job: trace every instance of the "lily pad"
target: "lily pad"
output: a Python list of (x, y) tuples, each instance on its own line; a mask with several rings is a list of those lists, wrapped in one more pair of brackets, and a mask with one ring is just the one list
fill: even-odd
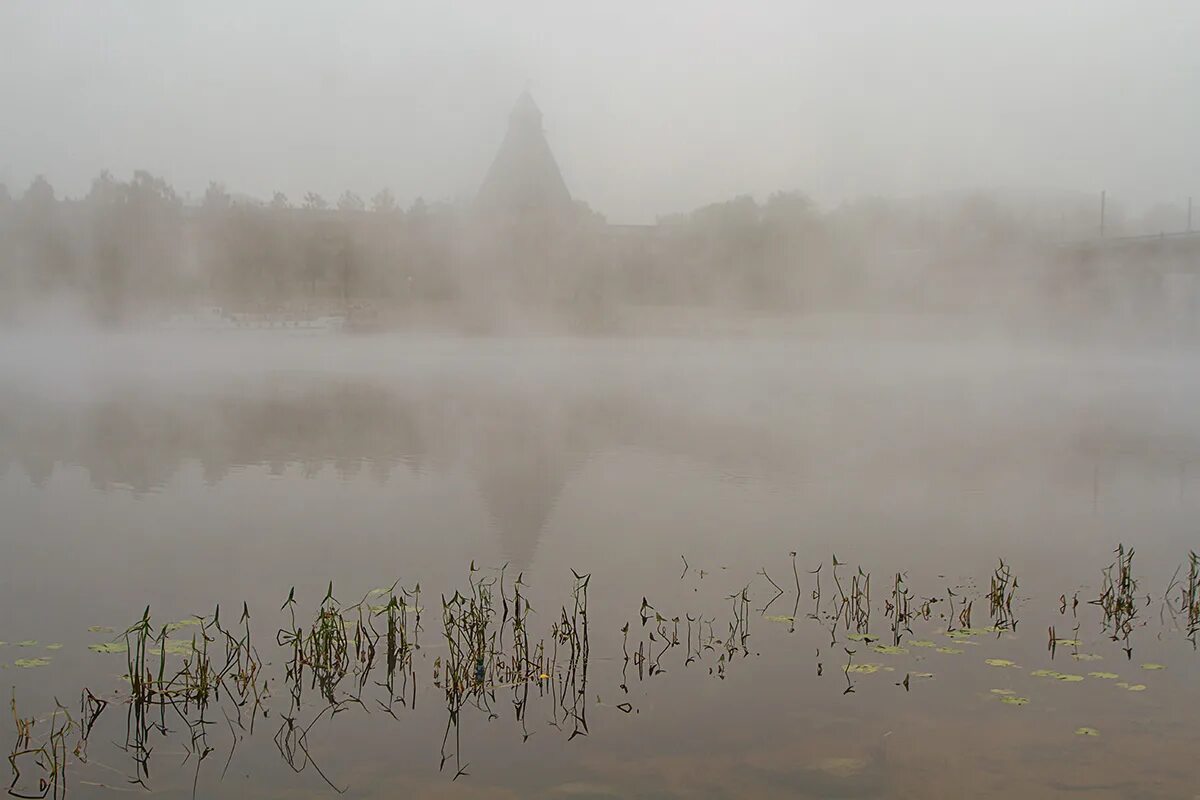
[(166, 627), (167, 634), (186, 626), (195, 626), (202, 625), (205, 619), (198, 617), (192, 617), (185, 619), (170, 623)]
[(114, 654), (127, 652), (128, 648), (126, 643), (122, 642), (107, 642), (107, 643), (88, 645), (88, 649), (94, 652), (106, 654)]
[(878, 672), (883, 668), (883, 664), (873, 663), (864, 663), (860, 664), (849, 664), (845, 669), (846, 672), (854, 674), (872, 674)]
[(936, 652), (944, 654), (962, 654), (964, 651), (960, 649), (948, 647), (936, 647)]
[(980, 636), (999, 633), (1001, 628), (994, 626), (980, 628), (963, 628), (951, 631), (947, 631), (946, 635), (951, 638), (956, 638)]
[[(192, 640), (166, 639), (165, 650), (168, 655), (179, 655), (184, 656), (191, 655), (194, 650)], [(161, 655), (163, 648), (150, 648), (146, 651), (152, 655)]]
[(1141, 684), (1130, 684), (1126, 682), (1118, 682), (1116, 685), (1129, 691), (1136, 692), (1144, 691), (1147, 687)]
[(1080, 682), (1084, 680), (1084, 676), (1064, 673), (1056, 676), (1057, 680), (1065, 682)]
[(1015, 662), (1005, 659), (991, 658), (984, 661), (990, 666), (1004, 668), (1020, 668)]
[(1028, 698), (1016, 696), (1001, 696), (1001, 702), (1006, 704), (1019, 706), (1027, 704), (1029, 702)]
[(794, 622), (794, 617), (789, 615), (768, 615), (763, 618), (767, 621), (782, 624), (790, 624)]
[(854, 633), (847, 636), (848, 640), (855, 641), (872, 642), (877, 641), (879, 637), (875, 635), (867, 633)]
[(95, 633), (115, 633), (115, 629), (108, 626), (95, 625), (87, 627), (87, 631)]
[(916, 673), (911, 673), (912, 677), (926, 679), (931, 679), (934, 677), (934, 673), (926, 672), (920, 672)]
[(1074, 646), (1076, 647), (1080, 645), (1080, 641), (1076, 639), (1055, 639), (1054, 641), (1056, 645), (1067, 646)]
[(1102, 656), (1096, 654), (1084, 653), (1072, 654), (1072, 658), (1079, 661), (1085, 661), (1087, 662), (1103, 660)]
[(1048, 677), (1057, 678), (1063, 674), (1053, 670), (1045, 669), (1039, 669), (1031, 672), (1030, 675), (1036, 677)]
[(1075, 735), (1091, 737), (1097, 737), (1100, 735), (1098, 730), (1090, 727), (1080, 727), (1075, 730)]
[(872, 649), (873, 651), (881, 654), (894, 655), (907, 654), (908, 650), (902, 647), (887, 645), (875, 645)]
[(45, 666), (50, 663), (50, 659), (41, 657), (33, 657), (35, 658), (18, 659), (14, 662), (16, 667), (25, 668), (35, 668)]
[(46, 647), (47, 650), (58, 650), (62, 648), (64, 644), (58, 643), (47, 644)]
[(38, 646), (39, 642), (35, 640), (26, 640), (15, 643), (17, 647), (31, 647)]
[(1003, 696), (1008, 696), (1015, 695), (1015, 691), (1010, 689), (1000, 689), (994, 688), (990, 689), (990, 693)]
[(1144, 670), (1161, 670), (1165, 669), (1165, 666), (1160, 664), (1154, 663), (1145, 663), (1140, 666)]
[(908, 642), (909, 645), (914, 647), (929, 648), (934, 648), (937, 646), (934, 642), (926, 640), (912, 640)]
[(1119, 677), (1116, 673), (1106, 672), (1089, 672), (1088, 676), (1093, 678), (1102, 679), (1114, 680)]

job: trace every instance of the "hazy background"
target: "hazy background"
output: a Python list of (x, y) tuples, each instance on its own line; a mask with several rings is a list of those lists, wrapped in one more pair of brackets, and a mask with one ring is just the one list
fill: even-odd
[(62, 196), (82, 197), (102, 169), (123, 177), (141, 168), (165, 179), (183, 197), (199, 198), (211, 180), (267, 201), (278, 190), (295, 199), (312, 190), (332, 199), (348, 188), (367, 198), (386, 185), (405, 208), (419, 195), (432, 201), (473, 197), (503, 134), (514, 96), (528, 86), (545, 112), (547, 133), (572, 193), (615, 222), (642, 222), (740, 195), (798, 188), (823, 205), (872, 194), (908, 196), (980, 188), (1025, 194), (1099, 193), (1139, 213), (1161, 202), (1177, 215), (1200, 180), (1200, 105), (1195, 102), (1200, 63), (1200, 5), (1188, 2), (788, 3), (611, 2), (597, 5), (513, 0), (505, 3), (277, 2), (49, 2), (10, 0), (0, 5), (0, 179), (17, 195), (42, 173)]

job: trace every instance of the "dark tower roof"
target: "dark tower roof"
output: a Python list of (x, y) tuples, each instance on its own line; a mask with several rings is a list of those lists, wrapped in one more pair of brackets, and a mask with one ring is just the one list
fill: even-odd
[(478, 205), (486, 211), (512, 213), (571, 208), (572, 200), (544, 134), (541, 113), (527, 90), (518, 99), (510, 115), (507, 133), (482, 185), (478, 197)]

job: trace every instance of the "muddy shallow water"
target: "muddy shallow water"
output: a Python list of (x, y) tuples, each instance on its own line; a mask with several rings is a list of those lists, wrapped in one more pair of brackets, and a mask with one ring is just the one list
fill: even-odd
[[(1184, 607), (1189, 551), (1200, 547), (1200, 374), (1190, 353), (1104, 353), (981, 342), (948, 344), (782, 339), (334, 339), (238, 334), (239, 339), (19, 338), (0, 358), (0, 676), (13, 687), (19, 717), (38, 717), (30, 745), (46, 740), (55, 698), (80, 722), (82, 690), (109, 702), (60, 780), (77, 797), (145, 787), (168, 796), (331, 796), (430, 796), (1193, 797), (1198, 785), (1197, 663)], [(158, 707), (131, 746), (128, 653), (98, 653), (88, 645), (118, 644), (149, 603), (154, 627), (220, 609), (224, 627), (242, 629), (243, 602), (261, 669), (257, 705), (227, 691), (200, 711)], [(352, 660), (330, 699), (305, 676), (298, 701), (278, 632), (292, 628), (284, 602), (294, 586), (296, 617), (307, 631), (331, 586), (342, 611), (392, 582), (421, 589), (422, 626), (401, 693), (388, 691), (384, 664)], [(502, 564), (508, 592), (519, 574), (532, 604), (528, 634), (558, 658), (517, 681), (467, 670), (466, 703), (449, 696), (442, 601), (498, 576)], [(1120, 543), (1132, 549), (1131, 616), (1105, 620), (1104, 573)], [(574, 608), (573, 573), (587, 576), (586, 669), (561, 617)], [(987, 595), (1001, 558), (1017, 580), (1010, 611), (993, 615)], [(291, 721), (308, 729), (302, 759), (279, 733)], [(17, 787), (33, 790), (46, 771), (29, 759)], [(182, 644), (165, 659), (175, 671), (186, 659)], [(199, 625), (169, 633), (183, 643)], [(910, 603), (897, 625), (897, 597)], [(83, 730), (65, 734), (73, 751)]]

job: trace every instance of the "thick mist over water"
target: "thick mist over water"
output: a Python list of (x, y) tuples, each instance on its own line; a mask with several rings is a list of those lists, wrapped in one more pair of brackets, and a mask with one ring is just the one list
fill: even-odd
[(820, 5), (474, 3), (14, 3), (0, 8), (0, 623), (0, 674), (11, 687), (13, 788), (24, 796), (99, 796), (146, 789), (162, 796), (710, 797), (1182, 797), (1194, 793), (1200, 586), (1200, 208), (1198, 7), (1172, 3)]

